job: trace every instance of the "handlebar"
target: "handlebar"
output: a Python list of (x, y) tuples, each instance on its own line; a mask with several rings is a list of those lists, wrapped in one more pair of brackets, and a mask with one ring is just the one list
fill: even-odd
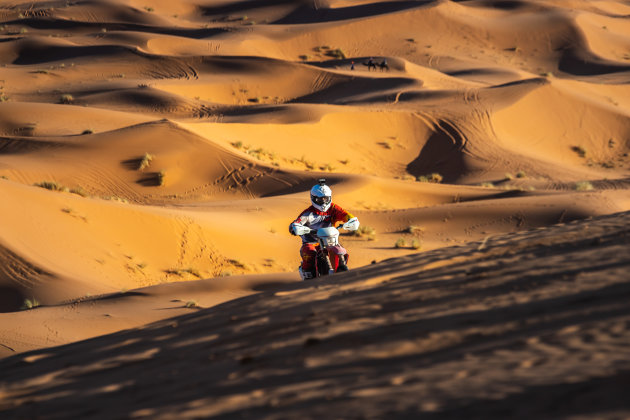
[[(307, 233), (302, 234), (304, 235), (299, 235), (301, 236), (309, 234), (313, 235), (317, 235), (317, 229), (309, 229), (311, 230)], [(343, 228), (343, 224), (342, 224), (338, 226), (331, 226), (334, 227), (337, 229), (341, 229)]]

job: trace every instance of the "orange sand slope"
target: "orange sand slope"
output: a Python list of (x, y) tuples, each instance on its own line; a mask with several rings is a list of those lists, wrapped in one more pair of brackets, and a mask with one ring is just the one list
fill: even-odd
[[(549, 0), (379, 1), (357, 0), (208, 0), (0, 1), (0, 357), (15, 356), (1, 363), (0, 403), (10, 416), (172, 417), (227, 416), (273, 417), (269, 407), (285, 406), (282, 417), (339, 416), (389, 417), (422, 411), (427, 417), (526, 417), (556, 412), (561, 416), (625, 417), (627, 407), (616, 402), (617, 383), (627, 379), (625, 285), (628, 249), (624, 224), (627, 218), (602, 218), (585, 225), (571, 222), (630, 211), (630, 5), (625, 1)], [(342, 232), (341, 242), (350, 252), (350, 273), (311, 284), (299, 284), (299, 240), (287, 232), (288, 224), (309, 204), (308, 189), (323, 176), (334, 190), (334, 201), (360, 218), (363, 228), (359, 235)], [(68, 411), (80, 400), (96, 411)], [(169, 319), (192, 311), (190, 318)], [(511, 238), (503, 235), (535, 229)]]
[[(0, 1), (0, 327), (0, 355), (62, 344), (177, 315), (189, 300), (208, 306), (256, 291), (258, 282), (268, 284), (265, 275), (278, 272), (282, 282), (298, 281), (298, 239), (288, 235), (287, 225), (308, 203), (308, 190), (320, 176), (328, 178), (336, 202), (359, 217), (366, 230), (361, 237), (343, 233), (342, 242), (349, 249), (351, 269), (394, 257), (482, 240), (501, 234), (630, 210), (630, 49), (629, 6), (623, 1), (428, 1), (224, 1), (194, 0), (140, 2), (136, 0), (26, 2)], [(166, 287), (156, 296), (124, 294), (153, 286)], [(106, 314), (122, 316), (90, 323), (84, 321)], [(162, 310), (170, 292), (176, 309)], [(115, 296), (101, 314), (102, 296)], [(257, 275), (249, 280), (229, 280), (235, 275)], [(98, 302), (91, 312), (85, 312), (85, 302)], [(24, 332), (46, 317), (46, 324)], [(368, 67), (370, 59), (383, 66)]]
[(407, 418), (419, 416), (430, 418), (627, 418), (630, 414), (626, 396), (630, 358), (627, 348), (630, 343), (629, 282), (630, 212), (514, 234), (500, 235), (484, 241), (391, 259), (339, 275), (336, 280), (303, 283), (239, 299), (212, 308), (143, 327), (61, 347), (40, 350), (1, 360), (0, 409), (7, 418), (255, 418)]

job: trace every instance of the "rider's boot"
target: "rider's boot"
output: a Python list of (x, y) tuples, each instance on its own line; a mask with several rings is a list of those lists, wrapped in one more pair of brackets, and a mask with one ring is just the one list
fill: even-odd
[(309, 270), (303, 270), (301, 266), (299, 268), (299, 272), (302, 280), (309, 280), (314, 278), (314, 273)]

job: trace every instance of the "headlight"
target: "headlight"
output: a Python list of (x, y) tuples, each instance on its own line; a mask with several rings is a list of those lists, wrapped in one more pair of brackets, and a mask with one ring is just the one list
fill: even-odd
[(334, 246), (338, 244), (337, 238), (335, 237), (327, 237), (326, 240), (327, 245), (330, 246)]

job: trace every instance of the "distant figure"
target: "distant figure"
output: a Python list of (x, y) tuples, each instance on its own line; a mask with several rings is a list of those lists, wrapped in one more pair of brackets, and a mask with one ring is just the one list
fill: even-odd
[(387, 63), (386, 59), (383, 59), (383, 60), (379, 65), (381, 71), (389, 71), (389, 67)]
[(351, 65), (350, 70), (354, 70), (355, 69), (354, 65), (354, 61), (351, 61)]
[(368, 71), (369, 71), (373, 68), (376, 72), (376, 65), (374, 62), (372, 57), (370, 57), (366, 64), (365, 61), (363, 64), (366, 66), (368, 66)]

